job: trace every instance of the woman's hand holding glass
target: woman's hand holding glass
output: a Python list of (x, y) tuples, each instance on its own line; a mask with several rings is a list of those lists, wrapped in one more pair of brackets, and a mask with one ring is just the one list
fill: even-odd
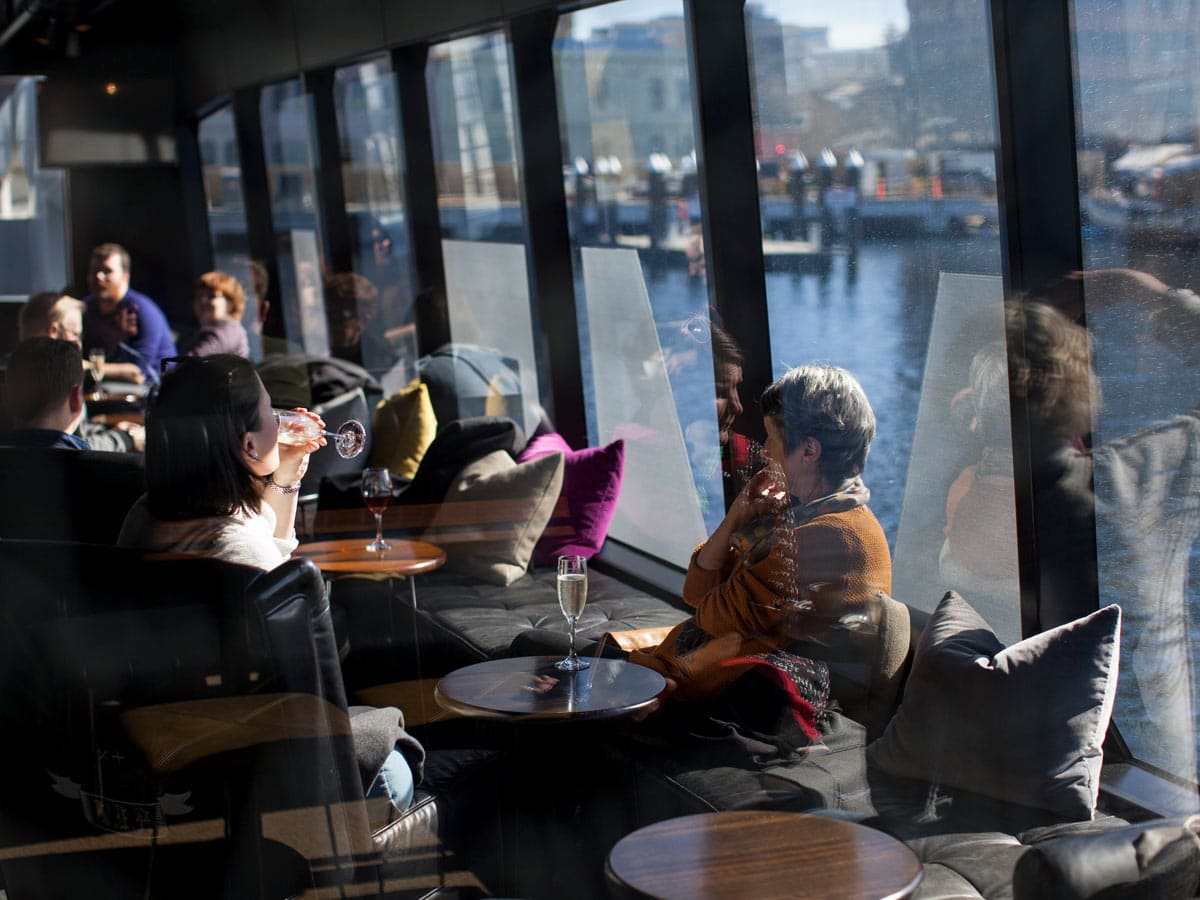
[(735, 528), (739, 528), (761, 517), (775, 514), (786, 505), (788, 494), (784, 474), (779, 467), (772, 464), (765, 467), (756, 474), (739, 494), (727, 513), (726, 519), (731, 521)]
[(279, 451), (280, 465), (272, 477), (275, 482), (282, 485), (290, 485), (298, 483), (307, 471), (310, 454), (326, 445), (327, 441), (320, 433), (325, 427), (325, 423), (318, 415), (303, 408), (295, 408), (291, 411), (315, 422), (319, 429), (317, 437), (311, 437), (306, 433), (297, 434), (290, 430), (286, 435), (281, 427), (277, 438)]

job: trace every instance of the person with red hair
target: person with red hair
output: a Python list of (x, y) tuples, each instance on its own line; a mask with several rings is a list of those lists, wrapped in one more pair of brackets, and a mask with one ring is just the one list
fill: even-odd
[(204, 274), (196, 282), (194, 294), (194, 312), (200, 327), (182, 347), (181, 355), (206, 356), (217, 354), (230, 354), (249, 359), (248, 335), (241, 321), (245, 305), (245, 292), (237, 279), (224, 272), (215, 270)]

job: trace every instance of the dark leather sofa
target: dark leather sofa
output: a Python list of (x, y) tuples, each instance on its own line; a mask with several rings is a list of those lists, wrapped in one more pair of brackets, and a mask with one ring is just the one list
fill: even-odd
[(471, 779), (486, 778), (490, 753), (430, 752), (425, 782), (405, 815), (393, 816), (387, 800), (364, 801), (323, 580), (311, 562), (297, 559), (267, 573), (206, 558), (151, 558), (111, 547), (51, 541), (0, 540), (0, 571), (4, 572), (0, 618), (0, 728), (7, 738), (0, 750), (0, 882), (10, 899), (88, 895), (106, 897), (281, 897), (350, 881), (378, 884), (401, 877), (414, 897), (438, 888), (453, 861), (446, 835), (476, 815), (470, 804), (486, 794)]
[[(537, 838), (526, 843), (543, 847), (575, 828), (586, 827), (591, 845), (582, 850), (577, 865), (600, 876), (596, 845), (610, 845), (631, 829), (669, 817), (730, 809), (786, 809), (854, 819), (905, 840), (923, 862), (924, 878), (915, 895), (918, 900), (1000, 900), (1056, 896), (1189, 896), (1200, 887), (1200, 820), (1168, 819), (1132, 823), (1104, 805), (1092, 821), (1069, 821), (1047, 813), (959, 793), (952, 810), (939, 808), (927, 817), (928, 785), (881, 779), (867, 767), (865, 746), (882, 732), (899, 705), (912, 656), (929, 614), (886, 597), (865, 627), (847, 628), (795, 649), (830, 663), (833, 692), (841, 711), (831, 735), (800, 761), (782, 759), (764, 770), (761, 760), (774, 751), (766, 744), (724, 743), (719, 733), (685, 737), (639, 726), (619, 732), (607, 759), (592, 758), (586, 825), (556, 816), (555, 804), (531, 790), (506, 813)], [(419, 584), (420, 611), (410, 612), (425, 674), (505, 653), (513, 637), (527, 629), (562, 629), (548, 574), (536, 570), (506, 589), (448, 573), (427, 577)], [(674, 624), (685, 614), (678, 608), (602, 574), (592, 575), (597, 597), (580, 634), (595, 640), (607, 631)], [(544, 761), (522, 775), (531, 784), (546, 776)], [(602, 896), (603, 886), (591, 886), (577, 896)], [(1166, 884), (1176, 893), (1141, 894)], [(384, 609), (359, 596), (360, 608)], [(341, 582), (343, 598), (353, 590), (353, 581)], [(547, 895), (563, 885), (550, 880)], [(379, 589), (360, 582), (360, 591)], [(1135, 848), (1152, 845), (1156, 853)]]

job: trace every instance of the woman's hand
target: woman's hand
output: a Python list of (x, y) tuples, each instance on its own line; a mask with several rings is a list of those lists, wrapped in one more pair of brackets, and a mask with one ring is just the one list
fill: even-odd
[[(309, 455), (325, 445), (327, 441), (323, 436), (319, 436), (300, 445), (279, 443), (280, 465), (272, 477), (275, 482), (282, 485), (290, 485), (298, 483), (303, 477), (308, 467)], [(300, 414), (316, 422), (322, 432), (325, 428), (325, 423), (320, 417), (304, 408), (294, 408), (292, 411)]]
[(732, 504), (726, 518), (735, 530), (758, 518), (776, 513), (786, 504), (788, 495), (783, 474), (776, 465), (768, 465), (758, 472), (743, 489)]
[(719, 570), (723, 568), (729, 557), (731, 542), (734, 533), (755, 519), (778, 512), (787, 502), (788, 493), (783, 471), (773, 463), (760, 470), (740, 492), (721, 523), (700, 550), (696, 558), (697, 563), (702, 569)]

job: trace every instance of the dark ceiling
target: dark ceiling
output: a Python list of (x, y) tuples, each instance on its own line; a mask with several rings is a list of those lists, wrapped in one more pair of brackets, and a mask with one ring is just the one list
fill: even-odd
[(96, 73), (97, 65), (114, 75), (160, 75), (170, 70), (171, 51), (177, 33), (174, 3), (149, 0), (0, 0), (0, 70), (6, 74)]

